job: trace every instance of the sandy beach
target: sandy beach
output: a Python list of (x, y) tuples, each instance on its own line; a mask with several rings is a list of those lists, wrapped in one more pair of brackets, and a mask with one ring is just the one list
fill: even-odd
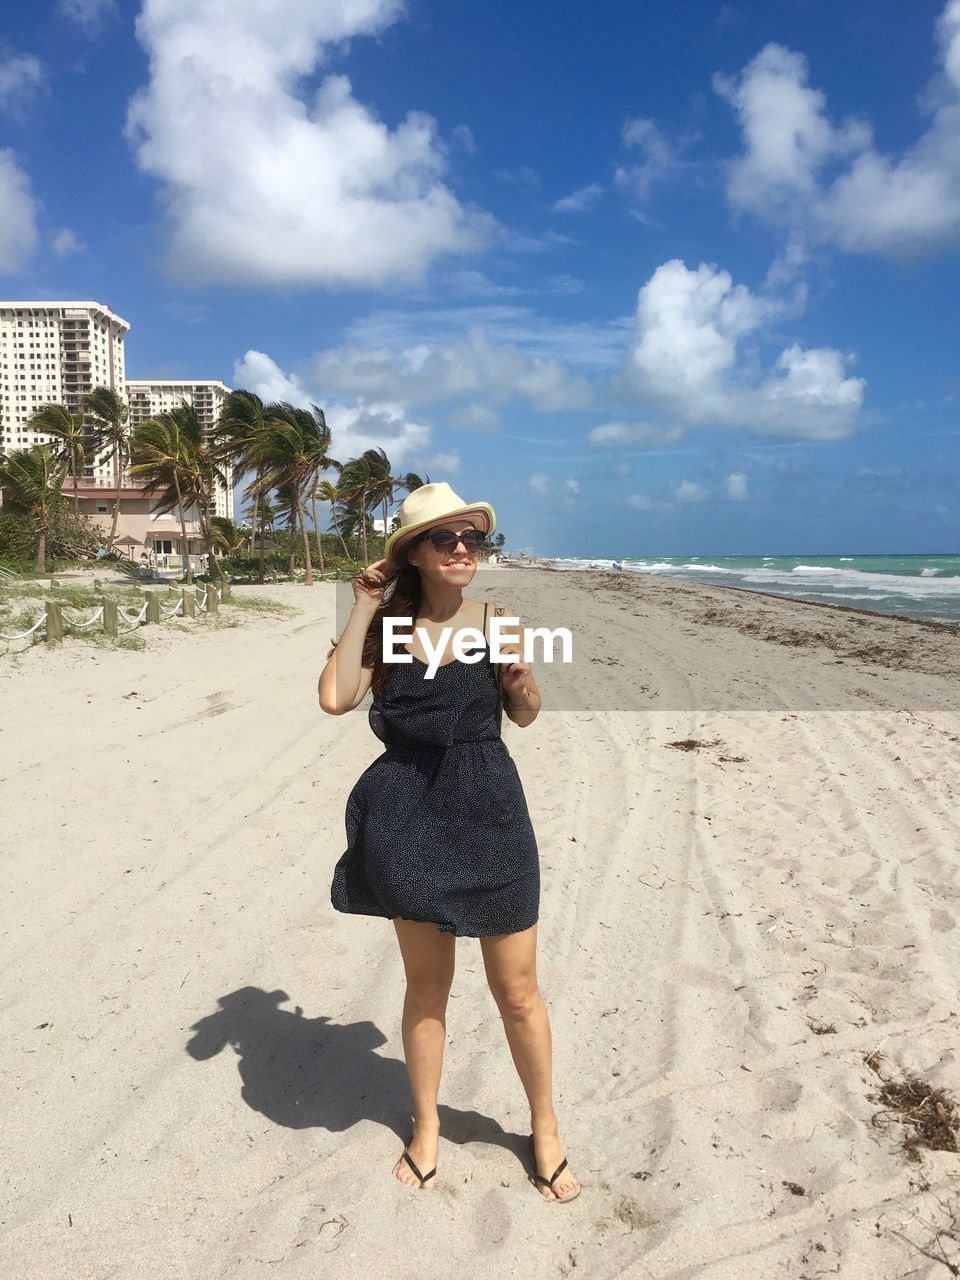
[(4, 934), (3, 1274), (26, 1280), (474, 1276), (662, 1280), (894, 1280), (945, 1276), (960, 1259), (960, 1164), (955, 1150), (903, 1151), (911, 1132), (879, 1094), (910, 1075), (949, 1095), (960, 1095), (960, 805), (960, 635), (956, 630), (641, 575), (562, 573), (543, 568), (505, 568), (467, 594), (514, 603), (526, 624), (572, 627), (575, 663), (537, 671), (545, 710), (527, 730), (504, 721), (504, 735), (522, 778), (541, 853), (540, 983), (551, 1013), (560, 1134), (584, 1193), (570, 1206), (546, 1204), (524, 1174), (527, 1109), (474, 939), (460, 939), (448, 1020), (437, 1191), (413, 1193), (391, 1175), (408, 1132), (409, 1098), (399, 1033), (404, 974), (390, 921), (337, 914), (329, 903), (330, 876), (344, 845), (343, 803), (358, 774), (381, 750), (362, 707), (342, 718), (320, 712), (315, 685), (336, 627), (333, 585), (235, 588), (297, 609), (154, 629), (139, 653), (73, 643), (0, 656)]

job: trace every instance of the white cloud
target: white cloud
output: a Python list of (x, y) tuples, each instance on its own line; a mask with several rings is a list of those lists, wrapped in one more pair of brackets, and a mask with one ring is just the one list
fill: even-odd
[(302, 382), (297, 376), (284, 373), (274, 360), (266, 354), (255, 350), (248, 350), (242, 360), (235, 363), (233, 385), (238, 388), (254, 392), (266, 403), (283, 401), (302, 407), (309, 407), (311, 398)]
[(413, 405), (422, 405), (481, 397), (492, 404), (524, 399), (543, 411), (582, 407), (592, 402), (592, 391), (586, 379), (572, 375), (559, 360), (527, 354), (514, 345), (492, 343), (481, 329), (475, 329), (459, 341), (442, 344), (423, 342), (413, 347), (350, 348), (326, 351), (315, 358), (310, 367), (310, 378), (319, 388), (366, 397), (386, 398)]
[(426, 460), (425, 469), (429, 474), (434, 476), (439, 472), (448, 477), (456, 476), (460, 474), (461, 461), (459, 453), (455, 452), (435, 453)]
[(836, 124), (829, 119), (825, 95), (808, 84), (808, 63), (802, 55), (777, 44), (768, 44), (736, 78), (714, 77), (715, 89), (733, 105), (743, 132), (744, 151), (728, 167), (727, 194), (731, 207), (788, 228), (795, 237), (832, 244), (848, 251), (904, 256), (960, 243), (960, 0), (948, 0), (936, 23), (939, 72), (922, 100), (931, 117), (927, 130), (899, 155), (885, 155), (876, 148), (868, 121), (849, 119)]
[(670, 143), (652, 120), (638, 118), (626, 121), (621, 132), (622, 144), (636, 152), (640, 158), (619, 166), (613, 176), (619, 186), (626, 187), (637, 200), (648, 201), (652, 187), (687, 162), (679, 158), (695, 139), (692, 135)]
[(674, 503), (668, 500), (651, 498), (648, 494), (640, 492), (628, 494), (624, 500), (626, 506), (633, 510), (640, 511), (657, 511), (668, 512), (674, 510)]
[(517, 296), (521, 293), (521, 289), (514, 285), (505, 285), (492, 280), (483, 273), (472, 269), (461, 269), (446, 273), (445, 282), (450, 289), (462, 297), (489, 299)]
[[(422, 457), (432, 438), (429, 426), (409, 419), (403, 406), (384, 402), (356, 403), (351, 405), (324, 403), (325, 414), (332, 436), (330, 455), (342, 460), (359, 454), (368, 448), (383, 447), (395, 466), (410, 466), (410, 456)], [(285, 373), (272, 358), (263, 352), (250, 350), (235, 364), (233, 386), (254, 392), (266, 403), (284, 401), (307, 408), (317, 400), (298, 375)]]
[(709, 495), (705, 487), (698, 482), (683, 480), (673, 485), (673, 493), (676, 501), (684, 503), (697, 503), (706, 501)]
[(54, 253), (59, 259), (81, 251), (85, 248), (72, 230), (65, 228), (57, 232), (51, 243), (51, 247)]
[(758, 296), (713, 265), (701, 264), (695, 272), (678, 259), (662, 264), (642, 288), (638, 297), (636, 335), (631, 353), (616, 383), (621, 393), (641, 398), (685, 423), (743, 428), (758, 433), (810, 439), (839, 439), (852, 432), (863, 400), (864, 379), (846, 377), (847, 355), (830, 348), (804, 349), (795, 344), (782, 351), (769, 374), (758, 371), (754, 352), (744, 349), (745, 340), (759, 334), (796, 304), (773, 296)]
[(452, 131), (451, 136), (452, 142), (467, 154), (471, 156), (475, 155), (478, 149), (474, 135), (470, 127), (465, 124), (457, 124)]
[(582, 293), (585, 287), (584, 283), (581, 279), (564, 274), (547, 277), (547, 284), (551, 292), (566, 295), (574, 295)]
[(542, 181), (538, 173), (531, 166), (520, 166), (515, 169), (501, 169), (494, 171), (491, 175), (495, 180), (509, 186), (532, 188), (538, 188), (542, 185)]
[(592, 207), (599, 201), (603, 194), (603, 188), (596, 184), (590, 184), (571, 193), (555, 202), (552, 207), (554, 212), (575, 214), (584, 212)]
[(634, 445), (658, 445), (674, 443), (682, 439), (685, 433), (684, 428), (678, 426), (664, 427), (643, 423), (628, 423), (620, 421), (610, 421), (593, 428), (588, 434), (588, 443), (592, 446), (603, 449), (611, 449)]
[(569, 512), (576, 511), (580, 505), (579, 494), (579, 482), (576, 477), (570, 476), (556, 483), (545, 473), (539, 472), (528, 476), (528, 488), (536, 497), (546, 499), (560, 509)]
[(0, 150), (0, 239), (0, 272), (14, 272), (22, 266), (25, 258), (33, 251), (37, 242), (36, 213), (36, 203), (32, 194), (30, 181), (12, 149)]
[(45, 84), (45, 77), (42, 65), (36, 56), (25, 54), (13, 54), (0, 57), (0, 110), (19, 116)]
[(495, 225), (489, 216), (463, 207), (441, 180), (446, 158), (431, 117), (414, 111), (392, 131), (354, 97), (347, 77), (328, 73), (309, 100), (303, 95), (302, 82), (323, 64), (330, 46), (356, 36), (377, 34), (400, 16), (399, 0), (230, 0), (145, 0), (135, 31), (151, 62), (149, 82), (131, 101), (126, 130), (141, 169), (161, 181), (172, 233), (168, 264), (178, 277), (193, 282), (221, 280), (297, 285), (364, 286), (419, 279), (435, 257), (477, 249)]
[(422, 459), (431, 439), (431, 431), (428, 425), (409, 420), (402, 406), (382, 403), (349, 406), (331, 403), (325, 410), (332, 437), (331, 456), (341, 459), (357, 456), (367, 449), (379, 447), (384, 449), (394, 467), (411, 467), (413, 459)]
[(745, 501), (748, 496), (748, 478), (745, 472), (735, 472), (727, 475), (724, 482), (727, 497), (734, 501)]
[(95, 34), (105, 18), (116, 10), (115, 0), (59, 0), (57, 8), (60, 13), (75, 23), (88, 34)]
[(423, 347), (448, 349), (462, 343), (470, 332), (482, 332), (493, 347), (515, 347), (529, 359), (558, 361), (569, 369), (592, 371), (618, 368), (628, 350), (633, 322), (630, 317), (618, 317), (611, 321), (564, 322), (541, 314), (527, 306), (498, 303), (494, 304), (419, 310), (379, 310), (362, 317), (348, 328), (346, 338), (347, 347), (405, 349)]
[(485, 432), (497, 432), (500, 428), (500, 416), (495, 410), (483, 404), (474, 402), (459, 407), (449, 414), (447, 420), (450, 425), (462, 430)]

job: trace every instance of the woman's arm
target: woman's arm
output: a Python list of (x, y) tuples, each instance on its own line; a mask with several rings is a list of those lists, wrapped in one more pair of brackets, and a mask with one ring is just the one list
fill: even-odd
[[(518, 642), (503, 641), (501, 651), (516, 653), (516, 660), (503, 666), (502, 676), (504, 703), (504, 712), (511, 721), (521, 727), (526, 727), (536, 719), (542, 706), (542, 697), (533, 674), (532, 663), (524, 662), (522, 656), (523, 624), (519, 622), (507, 628), (507, 634), (517, 632)], [(502, 603), (503, 617), (519, 617), (515, 609)]]
[(375, 562), (352, 578), (355, 602), (346, 626), (319, 678), (318, 693), (321, 709), (330, 714), (339, 715), (353, 709), (363, 700), (371, 685), (372, 670), (361, 665), (365, 638), (382, 600), (386, 578), (386, 561), (382, 559)]
[(343, 714), (359, 705), (370, 689), (372, 670), (361, 665), (362, 654), (365, 638), (377, 609), (377, 603), (368, 604), (357, 601), (333, 653), (328, 660), (319, 678), (318, 693), (321, 709), (328, 714), (337, 715)]

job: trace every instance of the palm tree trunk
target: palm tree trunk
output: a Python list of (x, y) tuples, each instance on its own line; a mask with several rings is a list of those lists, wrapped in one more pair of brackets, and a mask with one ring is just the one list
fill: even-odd
[(385, 495), (382, 501), (383, 525), (383, 529), (384, 547), (385, 547), (388, 534), (388, 530), (387, 526), (388, 522), (388, 504)]
[(205, 495), (201, 489), (198, 504), (198, 512), (202, 535), (206, 549), (208, 564), (208, 573), (212, 580), (215, 575), (222, 584), (224, 577), (222, 567), (216, 554), (211, 521), (210, 520), (210, 506)]
[(178, 509), (180, 517), (183, 550), (186, 564), (186, 580), (188, 587), (193, 584), (192, 560), (189, 548), (189, 541), (186, 526), (186, 522), (178, 476), (174, 469), (174, 480), (177, 497)]
[(37, 531), (37, 538), (38, 536), (35, 570), (36, 574), (42, 575), (45, 571), (45, 541), (46, 527), (44, 523), (41, 523)]
[(251, 519), (251, 533), (250, 546), (249, 550), (251, 555), (253, 554), (256, 536), (257, 520), (259, 505), (259, 491), (255, 489), (253, 500), (253, 505)]
[(296, 571), (296, 535), (297, 511), (294, 498), (291, 504), (289, 523), (289, 575), (294, 578)]
[(116, 488), (112, 526), (106, 549), (108, 553), (112, 551), (114, 541), (116, 537), (119, 518), (119, 508), (121, 488), (121, 477), (119, 463), (119, 443), (114, 448), (114, 468)]
[(296, 499), (299, 508), (300, 522), (305, 558), (305, 586), (312, 586), (314, 582), (309, 537), (302, 501), (298, 493)]
[[(259, 583), (265, 583), (265, 534), (264, 521), (261, 517), (260, 526), (259, 567)], [(257, 500), (260, 498), (259, 488), (256, 493)]]
[(360, 516), (361, 518), (361, 554), (364, 565), (368, 564), (367, 541), (366, 516), (366, 491), (362, 489), (361, 494)]
[(321, 575), (325, 572), (322, 544), (317, 514), (316, 495), (315, 487), (311, 495), (311, 502), (313, 519), (316, 539), (318, 563), (319, 571)]
[(345, 559), (350, 559), (350, 555), (347, 547), (339, 527), (336, 517), (336, 513), (335, 502), (331, 502), (331, 515), (334, 525), (335, 531), (342, 547)]

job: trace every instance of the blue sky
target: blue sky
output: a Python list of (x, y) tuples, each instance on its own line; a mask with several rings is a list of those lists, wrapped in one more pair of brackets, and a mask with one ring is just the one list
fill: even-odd
[(0, 31), (0, 292), (12, 298), (92, 297), (129, 320), (128, 377), (216, 377), (266, 396), (324, 405), (339, 460), (379, 444), (395, 468), (449, 481), (465, 500), (491, 500), (509, 546), (557, 555), (956, 552), (960, 527), (960, 370), (957, 339), (960, 229), (960, 0), (884, 0), (607, 4), (439, 0), (44, 0), (4, 14)]

